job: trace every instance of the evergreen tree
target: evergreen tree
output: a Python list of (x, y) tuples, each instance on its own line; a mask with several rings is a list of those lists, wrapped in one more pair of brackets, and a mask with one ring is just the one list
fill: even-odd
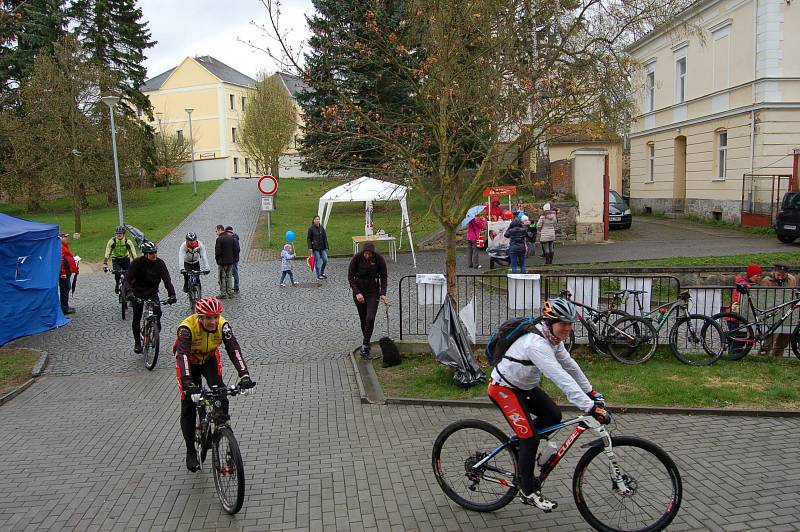
[(65, 34), (66, 17), (65, 0), (14, 0), (2, 2), (4, 15), (0, 21), (0, 81), (0, 106), (6, 108), (19, 106), (19, 85), (29, 78), (36, 57), (42, 49), (52, 52), (54, 43)]
[(117, 92), (130, 104), (142, 110), (152, 119), (152, 107), (147, 97), (143, 95), (140, 89), (146, 79), (146, 70), (143, 64), (146, 57), (144, 51), (155, 44), (147, 27), (147, 22), (142, 20), (142, 10), (136, 6), (135, 0), (75, 0), (70, 9), (70, 14), (77, 23), (77, 33), (85, 49), (89, 51), (95, 61), (116, 75), (116, 87), (101, 87), (102, 93)]
[(346, 175), (360, 175), (379, 171), (385, 166), (386, 154), (380, 141), (356, 135), (360, 128), (358, 115), (350, 114), (345, 121), (327, 111), (341, 101), (340, 86), (346, 86), (351, 103), (358, 106), (367, 114), (392, 109), (400, 113), (412, 103), (410, 85), (395, 77), (383, 65), (374, 63), (374, 55), (365, 44), (372, 38), (367, 19), (376, 18), (392, 32), (398, 33), (405, 2), (389, 0), (314, 0), (316, 13), (307, 20), (312, 34), (309, 40), (309, 50), (305, 58), (305, 81), (310, 89), (299, 94), (297, 100), (304, 113), (305, 131), (300, 150), (304, 157), (303, 166), (306, 171)]

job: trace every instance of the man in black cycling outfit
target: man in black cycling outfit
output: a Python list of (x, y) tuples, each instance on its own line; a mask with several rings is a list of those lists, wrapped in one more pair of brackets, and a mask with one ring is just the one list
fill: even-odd
[[(168, 294), (168, 303), (173, 303), (177, 301), (175, 289), (173, 285), (166, 265), (162, 259), (158, 258), (156, 243), (145, 241), (141, 246), (142, 255), (131, 262), (124, 283), (125, 293), (133, 308), (132, 329), (135, 342), (134, 353), (142, 353), (141, 325), (144, 303), (136, 300), (158, 299), (159, 284), (163, 282)], [(161, 314), (160, 306), (156, 305), (156, 310), (159, 321)]]
[[(536, 431), (558, 424), (562, 418), (561, 410), (544, 390), (539, 387), (543, 374), (562, 390), (573, 405), (604, 424), (609, 422), (611, 416), (601, 407), (596, 405), (594, 398), (603, 396), (592, 388), (591, 384), (565, 347), (563, 341), (569, 337), (577, 318), (574, 303), (559, 297), (544, 301), (542, 312), (543, 320), (536, 326), (538, 333), (531, 332), (522, 336), (512, 344), (492, 372), (487, 394), (500, 409), (519, 439), (518, 485), (522, 502), (535, 506), (547, 512), (557, 507), (557, 503), (544, 497), (535, 482), (534, 473), (535, 460), (540, 439)], [(536, 419), (530, 422), (533, 415)]]

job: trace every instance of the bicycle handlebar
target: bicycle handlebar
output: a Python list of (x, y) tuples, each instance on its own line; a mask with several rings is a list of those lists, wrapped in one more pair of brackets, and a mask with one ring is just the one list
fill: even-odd
[(241, 395), (245, 396), (251, 394), (250, 389), (243, 389), (236, 385), (230, 385), (224, 388), (219, 388), (214, 386), (210, 389), (202, 387), (200, 393), (190, 395), (193, 402), (197, 403), (205, 399), (211, 399), (226, 396), (231, 396)]
[(160, 304), (173, 304), (177, 302), (174, 302), (168, 300), (170, 299), (161, 300), (145, 299), (139, 298), (134, 296), (133, 299), (135, 302), (145, 304), (149, 301), (151, 301), (155, 303), (156, 301)]

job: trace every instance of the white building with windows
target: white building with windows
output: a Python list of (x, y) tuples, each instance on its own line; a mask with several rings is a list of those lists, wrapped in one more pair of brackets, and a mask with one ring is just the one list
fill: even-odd
[(788, 186), (788, 179), (772, 177), (792, 173), (792, 151), (800, 145), (800, 62), (792, 53), (800, 48), (800, 7), (785, 0), (697, 0), (672, 24), (656, 29), (633, 44), (628, 51), (642, 65), (640, 75), (639, 113), (632, 122), (629, 136), (631, 169), (630, 185), (631, 207), (641, 211), (687, 213), (739, 223), (741, 206), (767, 206)]

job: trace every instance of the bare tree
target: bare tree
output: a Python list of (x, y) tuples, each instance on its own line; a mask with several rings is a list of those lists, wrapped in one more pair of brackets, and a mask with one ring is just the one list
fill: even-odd
[(254, 93), (249, 97), (243, 120), (240, 124), (241, 143), (247, 153), (275, 176), (279, 178), (279, 158), (289, 146), (298, 128), (296, 106), (277, 74), (269, 77), (262, 74), (256, 85)]
[[(629, 116), (632, 103), (632, 73), (635, 66), (624, 50), (631, 40), (681, 10), (689, 1), (649, 0), (407, 0), (401, 21), (386, 15), (397, 7), (395, 1), (369, 0), (362, 28), (339, 37), (350, 38), (348, 55), (317, 63), (331, 67), (306, 70), (294, 59), (295, 67), (309, 86), (326, 97), (309, 101), (305, 113), (314, 112), (323, 119), (306, 125), (329, 132), (326, 142), (341, 142), (344, 147), (359, 137), (381, 146), (385, 158), (374, 169), (385, 178), (401, 183), (409, 183), (425, 197), (446, 232), (446, 268), (450, 297), (456, 296), (456, 231), (468, 208), (479, 200), (485, 187), (496, 180), (509, 160), (542, 141), (551, 126), (574, 121), (600, 122), (616, 128)], [(406, 105), (380, 106), (354, 90), (350, 80), (366, 70), (394, 91), (404, 91)], [(263, 0), (269, 11), (272, 37), (285, 44), (279, 19), (280, 3)], [(340, 167), (359, 160), (360, 153), (338, 152)]]
[(160, 119), (158, 120), (158, 130), (153, 140), (156, 166), (154, 178), (157, 186), (169, 185), (180, 180), (182, 174), (180, 170), (182, 166), (187, 160), (191, 160), (191, 142), (184, 137), (177, 135), (174, 131), (165, 130)]

